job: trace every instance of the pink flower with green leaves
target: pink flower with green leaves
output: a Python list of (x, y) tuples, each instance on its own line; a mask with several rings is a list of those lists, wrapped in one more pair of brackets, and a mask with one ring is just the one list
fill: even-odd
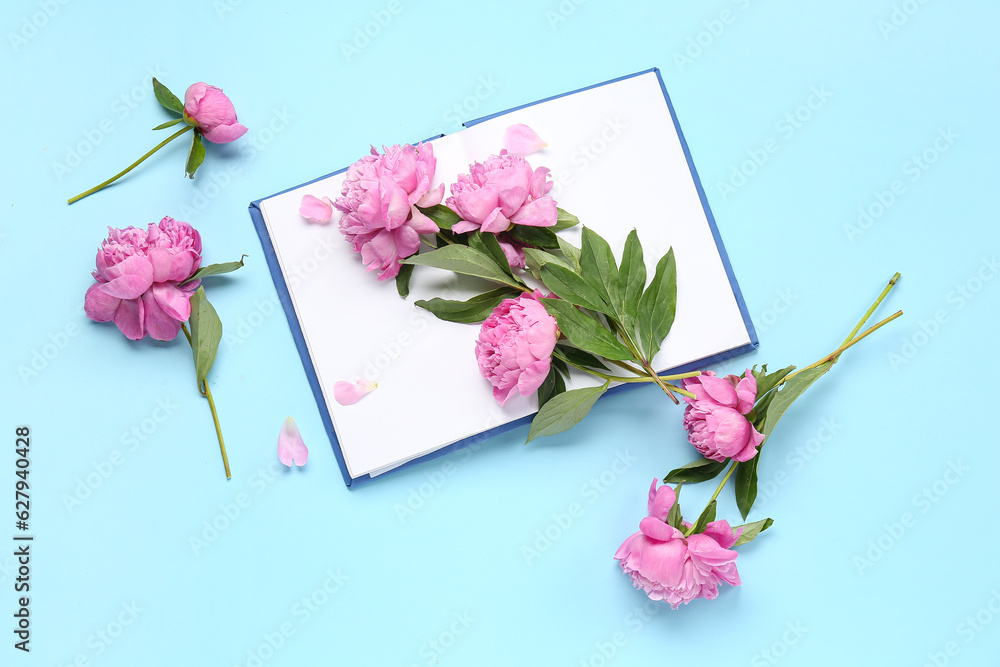
[[(614, 555), (619, 562), (624, 573), (630, 577), (635, 587), (643, 590), (651, 600), (667, 602), (674, 609), (697, 598), (716, 599), (721, 581), (737, 587), (741, 583), (736, 564), (737, 552), (732, 549), (743, 529), (734, 532), (726, 520), (711, 521), (702, 532), (686, 536), (682, 530), (667, 523), (668, 516), (676, 501), (675, 489), (666, 485), (657, 488), (658, 480), (654, 479), (649, 489), (647, 509), (649, 515), (639, 523), (640, 530), (627, 538)], [(688, 531), (691, 524), (682, 521), (681, 526)]]
[(126, 337), (137, 341), (147, 335), (164, 342), (174, 339), (191, 313), (190, 298), (201, 282), (190, 279), (200, 266), (202, 245), (199, 233), (187, 223), (166, 216), (158, 224), (151, 223), (146, 230), (129, 227), (125, 229), (111, 228), (96, 257), (95, 283), (86, 291), (85, 312), (90, 319), (100, 322), (113, 321)]
[(765, 438), (745, 417), (753, 408), (757, 393), (756, 380), (748, 368), (743, 378), (731, 374), (723, 378), (718, 377), (711, 371), (706, 371), (700, 376), (682, 380), (682, 388), (695, 394), (695, 398), (683, 397), (688, 404), (685, 409), (683, 424), (688, 433), (689, 442), (705, 457), (717, 461), (723, 461), (728, 458), (742, 462), (753, 458)]
[(551, 356), (559, 336), (559, 331), (555, 318), (550, 315), (539, 300), (541, 294), (537, 291), (532, 294), (522, 294), (519, 298), (503, 300), (482, 324), (476, 347), (476, 355), (482, 376), (493, 384), (493, 396), (502, 407), (515, 393), (527, 396), (537, 391), (549, 372), (551, 364)]
[[(349, 167), (340, 196), (333, 205), (344, 214), (339, 223), (340, 230), (359, 254), (369, 271), (379, 270), (378, 280), (392, 279), (399, 273), (402, 260), (416, 253), (420, 246), (420, 235), (436, 233), (439, 229), (437, 224), (418, 209), (440, 204), (444, 191), (444, 184), (431, 190), (436, 164), (432, 144), (412, 145), (406, 144), (387, 147), (382, 155), (372, 146), (371, 155), (364, 157)], [(306, 212), (314, 212), (318, 206), (306, 206)]]

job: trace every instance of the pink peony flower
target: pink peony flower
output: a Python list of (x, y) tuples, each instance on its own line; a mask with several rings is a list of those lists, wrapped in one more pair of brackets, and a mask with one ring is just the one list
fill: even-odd
[(539, 300), (541, 294), (537, 291), (532, 295), (524, 294), (517, 298), (504, 300), (483, 323), (476, 346), (476, 354), (482, 376), (493, 384), (493, 396), (502, 407), (515, 392), (526, 396), (536, 391), (549, 373), (552, 352), (560, 335), (556, 321), (546, 310)]
[(547, 195), (553, 184), (548, 181), (549, 169), (542, 167), (533, 170), (524, 158), (502, 150), (498, 156), (491, 156), (483, 163), (472, 163), (469, 174), (461, 174), (451, 188), (452, 195), (445, 204), (463, 218), (452, 227), (452, 232), (463, 233), (478, 229), (484, 232), (499, 234), (505, 232), (514, 224), (527, 226), (548, 227), (556, 225), (558, 216), (556, 202)]
[(349, 167), (341, 195), (333, 205), (345, 213), (340, 222), (340, 230), (361, 255), (369, 271), (379, 269), (379, 280), (393, 279), (399, 272), (401, 260), (416, 253), (420, 245), (420, 234), (437, 233), (438, 226), (416, 208), (432, 206), (440, 203), (444, 193), (444, 184), (430, 191), (436, 165), (432, 145), (405, 145), (386, 148), (381, 156), (373, 146), (370, 154)]
[(190, 297), (201, 281), (187, 282), (201, 265), (201, 241), (199, 233), (187, 223), (165, 217), (158, 224), (150, 223), (146, 231), (129, 226), (126, 230), (111, 228), (96, 257), (95, 283), (87, 291), (85, 298), (85, 312), (90, 319), (101, 322), (113, 321), (127, 338), (138, 340), (148, 334), (155, 339), (165, 341), (175, 339), (182, 323), (190, 317)]
[[(666, 523), (667, 516), (676, 499), (674, 488), (665, 485), (658, 488), (655, 478), (650, 487), (648, 501), (648, 516), (640, 522), (640, 531), (628, 537), (613, 556), (619, 561), (624, 573), (630, 576), (635, 587), (643, 589), (651, 600), (664, 600), (674, 609), (697, 598), (716, 599), (720, 580), (736, 587), (741, 584), (736, 564), (737, 552), (731, 550), (743, 529), (735, 534), (726, 520), (709, 522), (704, 532), (685, 537), (682, 531)], [(684, 523), (685, 528), (690, 528), (690, 524)]]
[(238, 122), (233, 104), (220, 88), (200, 82), (191, 85), (186, 91), (183, 114), (185, 122), (197, 127), (205, 138), (214, 143), (228, 143), (237, 139), (247, 132), (247, 128)]
[(738, 461), (750, 461), (757, 453), (757, 448), (765, 439), (745, 417), (751, 410), (756, 399), (757, 389), (756, 380), (748, 369), (742, 379), (731, 374), (721, 379), (709, 370), (698, 377), (683, 379), (682, 384), (683, 388), (695, 394), (696, 398), (683, 398), (688, 404), (685, 410), (683, 424), (688, 433), (689, 442), (706, 458), (722, 461), (728, 458)]

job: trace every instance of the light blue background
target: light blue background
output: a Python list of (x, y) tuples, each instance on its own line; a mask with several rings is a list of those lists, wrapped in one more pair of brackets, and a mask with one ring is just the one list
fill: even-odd
[[(792, 2), (632, 3), (589, 2), (417, 3), (94, 3), (43, 1), (5, 3), (0, 68), (6, 104), (0, 211), (0, 260), (5, 268), (0, 493), (8, 502), (0, 543), (13, 536), (14, 428), (32, 428), (32, 652), (13, 650), (13, 547), (0, 550), (0, 663), (39, 665), (561, 664), (909, 665), (994, 665), (1000, 641), (1000, 580), (995, 523), (997, 311), (995, 187), (999, 8), (988, 2), (849, 1), (818, 6)], [(681, 413), (650, 386), (602, 400), (580, 429), (524, 447), (526, 428), (350, 492), (342, 482), (246, 209), (254, 200), (344, 166), (376, 145), (454, 131), (465, 120), (651, 67), (660, 66), (761, 340), (760, 351), (716, 370), (738, 373), (752, 363), (807, 365), (836, 347), (895, 270), (904, 277), (879, 314), (904, 309), (905, 316), (857, 347), (784, 418), (761, 463), (761, 498), (751, 518), (774, 517), (775, 527), (739, 553), (743, 585), (673, 612), (635, 592), (610, 557), (643, 517), (649, 480), (694, 457), (680, 427)], [(94, 253), (108, 226), (146, 225), (166, 215), (190, 221), (203, 233), (207, 263), (249, 256), (245, 269), (208, 287), (228, 333), (211, 376), (233, 467), (233, 480), (225, 482), (207, 406), (195, 389), (186, 341), (128, 343), (113, 326), (90, 323), (81, 313)], [(193, 182), (183, 178), (184, 142), (172, 145), (110, 189), (68, 208), (64, 200), (111, 175), (156, 142), (149, 128), (168, 118), (147, 90), (151, 72), (178, 93), (199, 79), (226, 88), (250, 133), (234, 145), (209, 145), (206, 163)], [(303, 470), (278, 470), (274, 446), (285, 416), (294, 415), (312, 452)], [(687, 513), (695, 514), (712, 490), (705, 485), (685, 490)], [(878, 213), (866, 228), (856, 227), (859, 207)], [(719, 515), (739, 518), (727, 489)], [(655, 196), (614, 185), (607, 196)]]

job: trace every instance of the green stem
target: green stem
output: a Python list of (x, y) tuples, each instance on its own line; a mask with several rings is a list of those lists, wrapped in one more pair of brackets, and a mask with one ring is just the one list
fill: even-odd
[(128, 173), (158, 150), (170, 142), (193, 128), (191, 125), (185, 125), (185, 127), (178, 131), (157, 145), (125, 169), (111, 178), (96, 186), (68, 200), (68, 204), (71, 204), (102, 189)]
[(836, 350), (814, 363), (808, 366), (798, 370), (785, 377), (778, 385), (779, 386), (788, 381), (801, 372), (814, 368), (828, 362), (832, 363), (836, 363), (843, 352), (889, 322), (903, 315), (903, 311), (900, 310), (871, 327), (857, 337), (842, 345)]
[[(553, 350), (553, 355), (569, 365), (607, 381), (626, 383), (641, 383), (656, 382), (662, 386), (662, 379), (654, 373), (652, 376), (642, 375), (638, 377), (630, 377), (616, 376), (608, 374), (583, 366), (574, 363), (557, 350)], [(666, 385), (674, 391), (688, 397), (695, 398), (691, 393), (672, 385)]]
[(901, 276), (900, 272), (896, 272), (882, 292), (873, 304), (854, 328), (842, 344), (847, 345), (861, 329), (870, 317), (894, 286)]
[[(210, 389), (207, 384), (207, 380), (200, 380), (198, 388), (200, 393), (208, 399), (208, 400), (219, 442), (227, 480), (231, 479), (231, 473), (227, 454), (220, 424), (215, 404)], [(189, 343), (193, 348), (194, 344), (186, 326), (183, 322), (181, 327)]]
[[(706, 505), (706, 509), (713, 501), (715, 501), (739, 463), (737, 461), (733, 461), (728, 471)], [(695, 528), (695, 524), (692, 524), (684, 533), (685, 537), (690, 536)]]
[[(659, 377), (655, 371), (639, 352), (637, 346), (623, 326), (614, 319), (609, 316), (608, 320), (612, 323), (623, 340), (623, 342), (642, 367), (666, 394), (675, 405), (679, 404), (679, 400), (674, 395), (669, 387), (673, 385), (668, 385)], [(685, 395), (693, 398), (694, 396), (687, 392), (680, 392)], [(675, 390), (680, 391), (675, 386)]]

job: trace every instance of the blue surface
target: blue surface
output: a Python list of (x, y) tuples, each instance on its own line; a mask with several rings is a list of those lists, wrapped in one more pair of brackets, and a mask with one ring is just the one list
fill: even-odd
[[(992, 516), (998, 452), (990, 418), (995, 412), (998, 236), (993, 191), (1000, 140), (996, 125), (999, 7), (985, 2), (849, 1), (820, 7), (744, 0), (707, 5), (510, 2), (495, 6), (361, 2), (345, 7), (236, 2), (94, 5), (41, 1), (5, 3), (2, 84), (7, 94), (0, 255), (6, 269), (3, 404), (0, 491), (10, 502), (5, 541), (14, 535), (14, 428), (31, 427), (31, 654), (13, 650), (14, 557), (0, 556), (0, 612), (8, 621), (2, 664), (79, 665), (524, 664), (780, 664), (994, 665), (1000, 646), (1000, 590)], [(680, 412), (650, 387), (603, 399), (582, 428), (524, 447), (525, 428), (350, 492), (343, 485), (246, 209), (246, 202), (344, 166), (374, 142), (396, 142), (458, 129), (461, 121), (653, 66), (661, 69), (762, 343), (748, 363), (808, 364), (837, 346), (894, 270), (904, 277), (883, 308), (907, 315), (855, 348), (782, 421), (761, 464), (761, 499), (751, 518), (774, 517), (776, 526), (740, 552), (741, 586), (672, 613), (632, 589), (610, 556), (643, 516), (648, 481), (693, 457), (680, 428)], [(211, 377), (233, 465), (233, 480), (224, 481), (207, 405), (195, 391), (187, 343), (128, 342), (112, 327), (85, 320), (81, 302), (105, 226), (145, 225), (165, 215), (190, 220), (204, 235), (206, 261), (229, 261), (248, 251), (247, 268), (208, 287), (228, 333)], [(168, 118), (145, 87), (151, 72), (177, 92), (199, 79), (226, 88), (250, 134), (231, 146), (208, 146), (207, 162), (193, 182), (182, 177), (185, 148), (175, 144), (114, 187), (68, 208), (64, 200), (106, 178), (155, 143), (150, 128)], [(313, 454), (305, 470), (279, 470), (274, 448), (285, 416), (294, 415)], [(685, 507), (698, 507), (712, 490), (685, 489)], [(719, 515), (738, 516), (727, 490)]]

